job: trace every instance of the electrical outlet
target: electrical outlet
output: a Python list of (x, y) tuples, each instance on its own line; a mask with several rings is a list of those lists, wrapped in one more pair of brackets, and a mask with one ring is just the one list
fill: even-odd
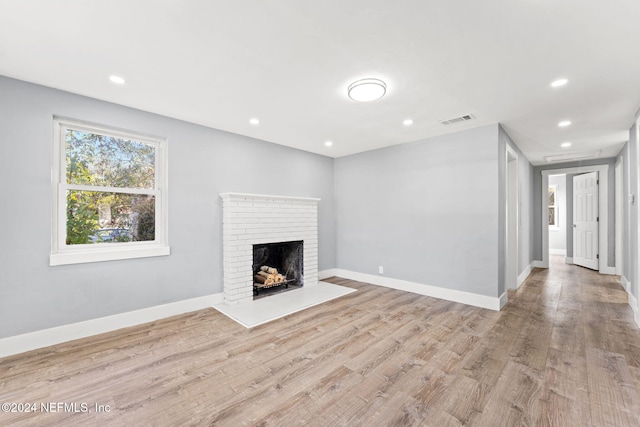
[(384, 274), (383, 266), (379, 266), (379, 274)]

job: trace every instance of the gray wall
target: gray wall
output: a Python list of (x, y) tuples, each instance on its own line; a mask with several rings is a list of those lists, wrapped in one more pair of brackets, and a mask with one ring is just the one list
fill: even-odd
[[(48, 88), (0, 77), (0, 192), (3, 196), (0, 211), (0, 338), (195, 297), (222, 292), (221, 192), (240, 192), (319, 197), (319, 266), (321, 270), (335, 267), (334, 178), (333, 159), (120, 106)], [(51, 231), (51, 182), (53, 115), (59, 115), (168, 138), (169, 166), (169, 236), (172, 255), (164, 257), (49, 267)], [(264, 160), (290, 165), (285, 172), (256, 174), (264, 164)]]
[[(592, 160), (538, 166), (534, 166), (533, 196), (533, 216), (532, 220), (533, 230), (533, 254), (534, 260), (542, 260), (542, 247), (541, 208), (542, 204), (541, 195), (541, 190), (542, 180), (541, 171), (546, 170), (560, 169), (584, 166), (605, 165), (609, 165), (608, 175), (608, 260), (609, 266), (615, 266), (615, 168), (615, 158), (610, 158), (606, 159), (596, 159)], [(572, 186), (567, 185), (567, 220), (572, 222)], [(571, 258), (572, 254), (573, 237), (571, 229), (567, 229), (567, 256)], [(567, 182), (572, 179), (572, 175), (567, 175)]]
[(335, 161), (335, 192), (337, 227), (337, 267), (363, 273), (378, 274), (378, 266), (384, 266), (384, 275), (393, 278), (496, 297), (498, 296), (498, 125), (491, 125), (457, 133), (340, 158)]
[(557, 229), (549, 229), (549, 248), (552, 249), (567, 251), (567, 224), (572, 223), (567, 210), (567, 192), (568, 178), (564, 175), (553, 175), (549, 177), (549, 185), (557, 185), (556, 202), (556, 206), (558, 218), (558, 225)]

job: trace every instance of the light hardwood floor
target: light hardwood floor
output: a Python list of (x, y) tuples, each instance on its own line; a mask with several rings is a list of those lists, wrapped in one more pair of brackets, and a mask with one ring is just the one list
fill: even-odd
[[(0, 413), (0, 425), (168, 425), (387, 426), (403, 425), (450, 426), (640, 426), (640, 333), (634, 324), (625, 293), (615, 276), (602, 276), (582, 268), (555, 263), (551, 270), (535, 270), (525, 284), (510, 296), (510, 302), (501, 313), (334, 277), (331, 282), (357, 288), (358, 292), (247, 331), (212, 308), (11, 357), (0, 359), (0, 402), (41, 402), (87, 403), (90, 413)], [(94, 404), (111, 405), (110, 412), (96, 414)]]

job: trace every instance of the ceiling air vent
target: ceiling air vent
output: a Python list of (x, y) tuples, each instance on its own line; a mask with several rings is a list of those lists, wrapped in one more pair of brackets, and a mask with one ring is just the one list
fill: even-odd
[(565, 154), (548, 156), (544, 157), (547, 163), (564, 162), (580, 160), (595, 158), (600, 156), (601, 150), (590, 152), (573, 153), (569, 153)]
[(475, 115), (471, 114), (461, 116), (452, 118), (445, 120), (441, 120), (440, 123), (444, 125), (449, 125), (453, 124), (467, 121), (475, 119)]

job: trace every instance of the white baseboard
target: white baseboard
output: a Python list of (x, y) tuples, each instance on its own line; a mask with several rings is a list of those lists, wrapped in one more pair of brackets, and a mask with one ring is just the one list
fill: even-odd
[(566, 249), (555, 249), (549, 248), (549, 254), (558, 255), (562, 255), (566, 257), (567, 252)]
[(640, 329), (640, 311), (638, 307), (638, 300), (634, 297), (632, 293), (628, 292), (628, 303), (632, 309), (634, 314), (634, 319), (636, 324)]
[(95, 335), (127, 327), (154, 321), (164, 318), (210, 307), (223, 302), (223, 293), (205, 296), (176, 302), (85, 321), (0, 339), (0, 358), (77, 339)]
[(534, 268), (548, 268), (548, 263), (544, 263), (543, 261), (538, 260), (534, 260), (533, 263), (532, 262)]
[(569, 264), (573, 265), (574, 264), (573, 259), (572, 257), (565, 257), (565, 264)]
[(500, 310), (508, 303), (508, 292), (504, 292), (499, 298)]
[(530, 274), (534, 268), (533, 263), (532, 263), (528, 265), (518, 277), (517, 280), (517, 290), (527, 278)]
[(333, 276), (337, 276), (343, 278), (415, 293), (428, 296), (478, 307), (485, 308), (497, 311), (501, 310), (501, 297), (493, 297), (456, 290), (412, 282), (388, 277), (362, 273), (341, 269), (332, 269), (318, 272), (321, 279)]
[(600, 274), (609, 275), (616, 275), (616, 268), (614, 267), (606, 266), (602, 266), (604, 267), (600, 267), (599, 272)]
[(326, 269), (328, 270), (323, 270), (318, 272), (318, 278), (319, 280), (323, 280), (330, 277), (337, 276), (338, 276), (338, 269)]
[(630, 283), (623, 274), (620, 277), (621, 284), (625, 290), (625, 291), (630, 292)]

